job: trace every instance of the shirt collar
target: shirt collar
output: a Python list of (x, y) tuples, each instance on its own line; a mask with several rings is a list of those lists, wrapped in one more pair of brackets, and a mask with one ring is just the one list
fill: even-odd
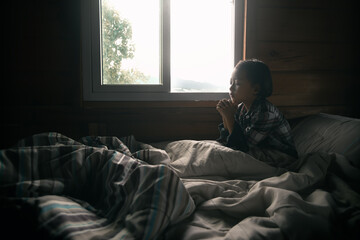
[(247, 112), (244, 104), (243, 109), (246, 115), (249, 115), (257, 109), (265, 99), (262, 97), (257, 97), (253, 102), (251, 105), (249, 110)]

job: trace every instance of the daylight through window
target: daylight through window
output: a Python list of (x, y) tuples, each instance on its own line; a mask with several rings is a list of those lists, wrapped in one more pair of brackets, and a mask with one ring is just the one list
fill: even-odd
[[(229, 76), (234, 63), (233, 1), (227, 0), (170, 0), (170, 33), (166, 33), (162, 27), (162, 0), (102, 0), (101, 5), (101, 39), (102, 85), (120, 85), (124, 86), (137, 85), (162, 85), (165, 81), (170, 81), (170, 92), (227, 92)], [(162, 51), (170, 51), (170, 66), (161, 64)], [(170, 34), (170, 48), (163, 48), (162, 34)], [(161, 71), (170, 71), (170, 79), (165, 79)], [(171, 69), (162, 69), (165, 65)]]
[(226, 82), (229, 78), (234, 62), (233, 37), (233, 5), (232, 1), (226, 0), (171, 0), (171, 7), (171, 90), (175, 92), (228, 92), (228, 83)]
[(159, 0), (144, 0), (140, 1), (128, 0), (102, 0), (102, 72), (103, 84), (160, 84), (160, 28), (159, 11), (160, 9)]

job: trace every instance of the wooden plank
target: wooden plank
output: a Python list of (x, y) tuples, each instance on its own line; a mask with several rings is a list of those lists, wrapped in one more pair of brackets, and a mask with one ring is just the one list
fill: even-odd
[(95, 113), (86, 117), (87, 121), (94, 122), (100, 121), (103, 122), (115, 122), (120, 124), (124, 123), (128, 123), (141, 125), (150, 122), (155, 123), (160, 122), (164, 124), (175, 125), (178, 123), (182, 123), (191, 124), (198, 121), (201, 122), (207, 122), (212, 121), (215, 119), (221, 119), (219, 115), (214, 108), (214, 113), (201, 114), (201, 111), (195, 112), (196, 111), (190, 112), (184, 112), (180, 114), (172, 114), (172, 112), (164, 113), (158, 112), (154, 112), (149, 114), (141, 113), (125, 113), (127, 112), (116, 114), (111, 114), (109, 113), (100, 115)]
[(343, 94), (338, 95), (334, 93), (330, 94), (329, 93), (321, 94), (312, 94), (301, 93), (297, 94), (288, 94), (274, 95), (270, 97), (269, 96), (269, 101), (273, 103), (274, 105), (279, 106), (291, 106), (295, 108), (298, 106), (306, 106), (327, 105), (329, 106), (337, 104), (345, 104), (349, 102), (346, 98), (346, 93), (341, 93)]
[(317, 43), (295, 42), (289, 42), (285, 43), (277, 42), (257, 42), (253, 57), (252, 55), (247, 58), (257, 58), (267, 63), (272, 71), (295, 71), (318, 70), (348, 70), (356, 68), (357, 57), (356, 52), (358, 50), (356, 44), (344, 43)]
[(85, 110), (98, 109), (106, 110), (106, 109), (110, 110), (123, 109), (136, 109), (157, 108), (215, 108), (218, 101), (147, 101), (131, 102), (127, 101), (115, 102), (101, 102), (89, 101), (85, 101), (83, 104)]
[(134, 126), (130, 125), (126, 125), (122, 126), (117, 124), (107, 124), (106, 129), (107, 135), (120, 136), (124, 136), (132, 134), (140, 141), (150, 142), (159, 141), (171, 140), (188, 139), (215, 139), (219, 136), (218, 127), (219, 122), (214, 122), (205, 124), (201, 122), (194, 122), (190, 124), (179, 123), (175, 125), (166, 125), (159, 123), (150, 123)]
[(2, 94), (1, 97), (7, 106), (21, 106), (62, 105), (75, 105), (78, 100), (78, 93), (80, 90), (80, 83), (76, 74), (77, 72), (36, 70), (32, 71), (19, 71), (9, 72), (7, 77), (8, 81), (5, 82), (1, 90)]
[(80, 77), (80, 33), (76, 27), (79, 27), (78, 13), (72, 9), (77, 4), (67, 0), (65, 1), (26, 2), (11, 4), (5, 9), (12, 14), (6, 18), (8, 33), (4, 45), (9, 49), (6, 54), (7, 64), (4, 75), (4, 81), (1, 92), (2, 97), (1, 101), (11, 106), (28, 105), (32, 106), (45, 105), (61, 105), (80, 106), (80, 86), (81, 82)]
[(345, 8), (352, 8), (356, 9), (356, 1), (350, 0), (343, 0), (341, 1), (335, 0), (285, 0), (253, 0), (251, 1), (256, 1), (259, 7), (271, 7), (292, 8), (315, 8), (319, 9), (332, 8), (336, 9)]
[(257, 40), (266, 41), (310, 41), (333, 42), (355, 42), (357, 31), (353, 31), (359, 28), (359, 24), (353, 17), (357, 15), (352, 14), (353, 9), (317, 9), (267, 8), (259, 8), (256, 15)]
[[(116, 122), (116, 121), (104, 123), (99, 123), (96, 134), (114, 136), (126, 136), (132, 134), (140, 141), (149, 142), (163, 141), (168, 140), (191, 139), (201, 140), (202, 139), (216, 139), (218, 136), (218, 131), (217, 127), (221, 120), (215, 120), (204, 122), (195, 119), (193, 122), (189, 123), (180, 121), (171, 123), (158, 121), (159, 122), (147, 121), (140, 124), (137, 122)], [(331, 106), (325, 105), (323, 106), (303, 106), (293, 107), (279, 106), (279, 108), (283, 113), (287, 119), (294, 119), (322, 112), (324, 113), (335, 114), (353, 117), (355, 115), (351, 106), (347, 105), (335, 105)]]
[(348, 72), (333, 72), (326, 71), (322, 72), (273, 72), (273, 95), (269, 99), (279, 106), (303, 106), (326, 105), (356, 105), (360, 100), (360, 83), (356, 75)]
[(323, 71), (319, 71), (311, 72), (302, 71), (300, 72), (272, 72), (273, 86), (273, 94), (282, 94), (286, 93), (290, 94), (305, 93), (317, 93), (320, 91), (326, 92), (329, 91), (333, 91), (346, 90), (346, 92), (350, 92), (355, 95), (358, 93), (354, 91), (359, 89), (359, 82), (356, 75), (349, 72)]

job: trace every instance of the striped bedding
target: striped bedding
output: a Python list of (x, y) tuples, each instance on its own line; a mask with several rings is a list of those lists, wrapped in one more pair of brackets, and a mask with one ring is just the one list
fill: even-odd
[[(0, 203), (1, 219), (9, 222), (1, 225), (1, 235), (5, 231), (11, 235), (24, 232), (26, 239), (29, 231), (39, 239), (180, 239), (187, 240), (210, 239), (222, 240), (275, 239), (360, 239), (360, 194), (356, 190), (360, 173), (360, 169), (351, 166), (343, 155), (336, 153), (319, 152), (305, 153), (297, 162), (297, 171), (293, 172), (271, 166), (245, 153), (225, 147), (214, 141), (202, 141), (186, 140), (147, 144), (138, 142), (131, 136), (122, 138), (110, 137), (85, 137), (77, 141), (57, 133), (43, 133), (21, 140), (15, 147), (0, 151)], [(354, 180), (358, 180), (355, 184), (349, 185)]]
[(0, 151), (0, 193), (2, 210), (8, 209), (20, 202), (22, 206), (26, 205), (33, 209), (31, 219), (35, 224), (38, 235), (51, 239), (155, 239), (169, 226), (173, 225), (187, 217), (193, 212), (195, 206), (192, 199), (178, 177), (170, 168), (163, 164), (151, 165), (134, 157), (131, 151), (136, 155), (140, 155), (141, 150), (137, 151), (132, 137), (120, 139), (113, 137), (86, 137), (76, 141), (57, 133), (43, 133), (22, 140), (13, 148)]

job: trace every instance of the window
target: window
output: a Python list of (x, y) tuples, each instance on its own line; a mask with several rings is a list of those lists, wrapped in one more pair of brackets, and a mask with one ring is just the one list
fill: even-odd
[(242, 57), (243, 35), (243, 0), (238, 0), (82, 0), (82, 47), (84, 99), (91, 101), (109, 100), (114, 101), (143, 101), (152, 100), (156, 101), (177, 100), (216, 100), (228, 96), (228, 83), (234, 63)]

